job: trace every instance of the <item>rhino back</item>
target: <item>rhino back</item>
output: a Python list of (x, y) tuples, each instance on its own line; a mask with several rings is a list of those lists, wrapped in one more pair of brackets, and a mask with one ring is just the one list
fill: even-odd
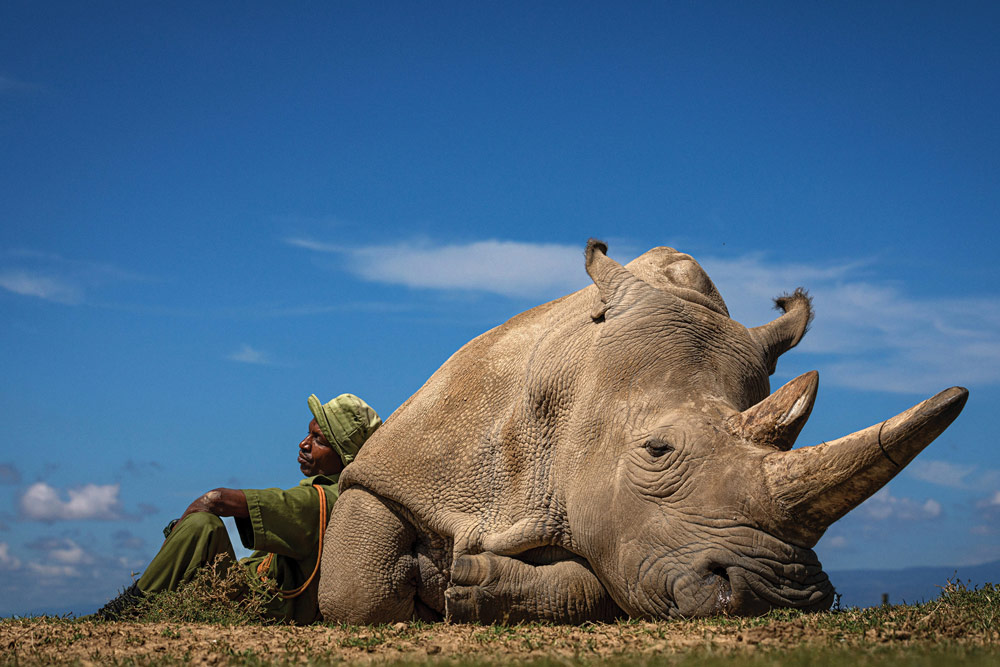
[(552, 484), (549, 476), (559, 420), (571, 409), (575, 374), (592, 335), (589, 312), (597, 291), (593, 286), (522, 313), (469, 342), (450, 357), (413, 396), (397, 409), (369, 441), (341, 477), (341, 490), (358, 484), (398, 504), (419, 523), (440, 534), (450, 537), (461, 531), (483, 533), (504, 529), (529, 515), (552, 516)]

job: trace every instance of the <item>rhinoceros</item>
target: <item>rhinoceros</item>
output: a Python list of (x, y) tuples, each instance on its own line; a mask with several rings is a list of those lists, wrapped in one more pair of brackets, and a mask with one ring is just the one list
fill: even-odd
[(377, 623), (422, 619), (489, 623), (539, 620), (571, 624), (627, 617), (656, 619), (724, 614), (755, 615), (776, 607), (828, 610), (836, 593), (812, 548), (829, 525), (881, 488), (958, 416), (969, 393), (961, 386), (948, 389), (888, 420), (845, 437), (798, 449), (791, 448), (811, 411), (819, 382), (815, 370), (770, 393), (769, 381), (778, 357), (799, 342), (813, 317), (810, 297), (801, 289), (775, 300), (783, 313), (770, 323), (749, 329), (731, 319), (717, 288), (694, 259), (669, 247), (656, 247), (624, 266), (607, 257), (607, 245), (591, 239), (585, 251), (585, 265), (594, 285), (521, 314), (465, 344), (384, 423), (340, 477), (341, 496), (331, 512), (321, 563), (318, 604), (327, 621)]

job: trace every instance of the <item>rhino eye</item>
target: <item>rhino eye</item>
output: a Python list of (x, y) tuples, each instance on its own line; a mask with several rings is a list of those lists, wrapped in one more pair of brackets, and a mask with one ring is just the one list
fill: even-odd
[(674, 448), (670, 443), (660, 440), (648, 440), (644, 446), (650, 454), (656, 457), (662, 456), (674, 450)]

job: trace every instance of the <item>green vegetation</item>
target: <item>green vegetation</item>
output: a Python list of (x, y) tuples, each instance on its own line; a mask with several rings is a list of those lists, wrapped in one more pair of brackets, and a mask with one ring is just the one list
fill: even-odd
[(720, 617), (697, 621), (708, 628), (732, 626), (740, 630), (783, 624), (810, 626), (833, 634), (835, 639), (859, 636), (877, 640), (888, 638), (902, 640), (919, 637), (932, 638), (955, 638), (997, 631), (1000, 620), (1000, 586), (988, 583), (981, 588), (970, 588), (962, 582), (949, 582), (936, 600), (922, 604), (840, 609), (825, 613), (808, 614), (790, 609), (774, 610), (764, 616), (748, 618), (732, 618)]
[(271, 622), (264, 615), (267, 606), (276, 596), (273, 587), (269, 587), (250, 575), (244, 567), (228, 566), (224, 555), (220, 555), (212, 567), (202, 568), (194, 579), (176, 591), (167, 591), (151, 594), (142, 599), (125, 619), (143, 622), (201, 623), (227, 626), (255, 624), (259, 625)]

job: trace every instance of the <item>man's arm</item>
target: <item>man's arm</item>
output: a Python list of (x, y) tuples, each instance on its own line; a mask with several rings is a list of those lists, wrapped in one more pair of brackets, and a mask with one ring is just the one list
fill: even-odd
[(206, 493), (191, 503), (179, 519), (178, 523), (190, 514), (197, 512), (207, 512), (222, 517), (230, 517), (245, 518), (249, 517), (249, 511), (245, 494), (241, 489), (217, 488)]

